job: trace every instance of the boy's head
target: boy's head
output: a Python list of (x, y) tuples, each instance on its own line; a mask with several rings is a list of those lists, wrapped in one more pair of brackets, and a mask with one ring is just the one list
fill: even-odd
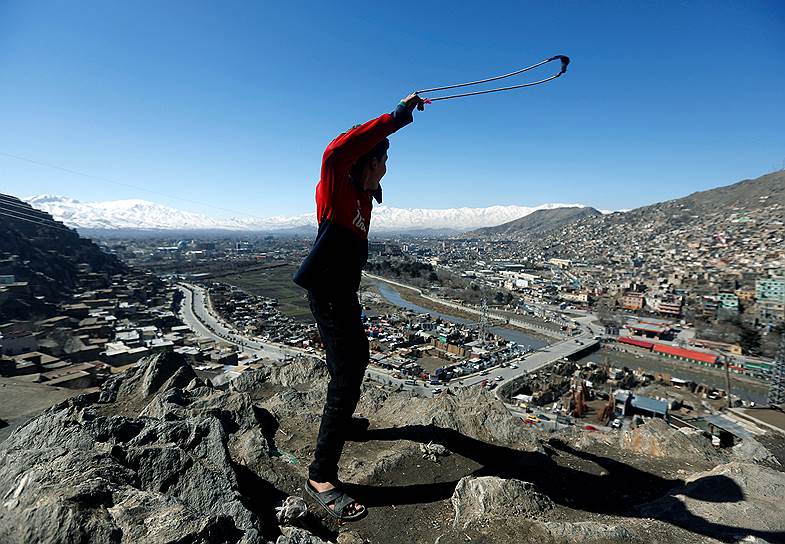
[(389, 140), (385, 138), (369, 152), (357, 160), (351, 170), (351, 174), (352, 180), (361, 190), (374, 191), (378, 189), (380, 181), (386, 172), (387, 151), (389, 148)]

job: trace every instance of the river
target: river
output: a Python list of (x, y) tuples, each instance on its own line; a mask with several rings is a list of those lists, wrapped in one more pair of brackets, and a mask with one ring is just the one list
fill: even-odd
[[(379, 281), (373, 282), (385, 300), (399, 307), (419, 313), (427, 313), (431, 315), (456, 324), (472, 325), (478, 322), (471, 320), (433, 310), (405, 300), (395, 288), (389, 284)], [(487, 327), (489, 331), (499, 336), (523, 346), (527, 346), (535, 350), (543, 347), (549, 344), (549, 342), (538, 337), (531, 335), (517, 329), (498, 326)]]

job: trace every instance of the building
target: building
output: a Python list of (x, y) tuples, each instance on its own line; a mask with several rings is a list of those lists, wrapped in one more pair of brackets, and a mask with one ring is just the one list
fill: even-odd
[(560, 268), (568, 268), (572, 266), (572, 260), (568, 259), (554, 258), (552, 258), (548, 260), (549, 263), (559, 267)]
[(663, 338), (672, 336), (673, 327), (672, 323), (666, 320), (650, 319), (643, 319), (630, 319), (625, 327), (635, 335), (644, 336), (652, 338)]
[(669, 418), (669, 408), (667, 402), (634, 394), (628, 390), (619, 390), (614, 393), (614, 401), (616, 412), (626, 417), (637, 415), (654, 418), (661, 418), (667, 421)]
[(785, 278), (768, 278), (757, 280), (755, 297), (758, 302), (765, 301), (772, 301), (781, 303), (785, 303)]
[(772, 324), (785, 320), (785, 303), (774, 300), (758, 300), (756, 304), (756, 313), (759, 320), (765, 323)]
[(644, 305), (645, 301), (643, 293), (635, 292), (629, 292), (623, 295), (622, 302), (623, 309), (636, 311), (642, 309)]
[(683, 302), (683, 296), (667, 295), (654, 301), (654, 308), (659, 314), (674, 316), (680, 316), (681, 314)]
[(30, 331), (29, 327), (21, 323), (8, 323), (0, 327), (0, 355), (15, 355), (23, 353), (36, 351), (38, 348), (38, 342), (36, 336)]

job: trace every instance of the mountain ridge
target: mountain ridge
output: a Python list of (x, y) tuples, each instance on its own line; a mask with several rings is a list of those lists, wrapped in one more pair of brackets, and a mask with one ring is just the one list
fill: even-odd
[[(289, 229), (316, 228), (316, 218), (314, 212), (289, 216), (255, 217), (240, 217), (225, 219), (214, 219), (205, 215), (185, 211), (144, 200), (132, 199), (97, 202), (82, 202), (68, 197), (47, 194), (22, 199), (27, 203), (50, 214), (65, 225), (79, 229), (109, 230), (124, 229), (155, 230), (199, 230), (203, 229), (245, 231), (275, 231)], [(446, 230), (458, 232), (496, 225), (516, 219), (542, 209), (573, 207), (585, 207), (581, 204), (548, 203), (535, 206), (493, 206), (482, 208), (465, 207), (442, 209), (414, 208), (396, 208), (382, 205), (375, 207), (372, 225), (374, 231), (413, 231)]]

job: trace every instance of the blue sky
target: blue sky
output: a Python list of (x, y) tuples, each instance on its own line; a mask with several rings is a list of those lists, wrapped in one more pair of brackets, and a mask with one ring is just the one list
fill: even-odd
[[(53, 192), (83, 200), (141, 198), (218, 217), (241, 214), (264, 216), (312, 212), (322, 150), (334, 136), (354, 124), (391, 110), (398, 100), (414, 89), (487, 77), (528, 65), (554, 54), (568, 54), (574, 60), (566, 77), (533, 89), (435, 103), (393, 138), (385, 185), (385, 204), (398, 207), (443, 207), (578, 202), (605, 209), (631, 208), (754, 177), (785, 166), (785, 3), (781, 1), (543, 2), (429, 2), (425, 3), (343, 2), (122, 2), (0, 1), (0, 191), (21, 196)], [(118, 185), (14, 159), (6, 153), (135, 186)]]

